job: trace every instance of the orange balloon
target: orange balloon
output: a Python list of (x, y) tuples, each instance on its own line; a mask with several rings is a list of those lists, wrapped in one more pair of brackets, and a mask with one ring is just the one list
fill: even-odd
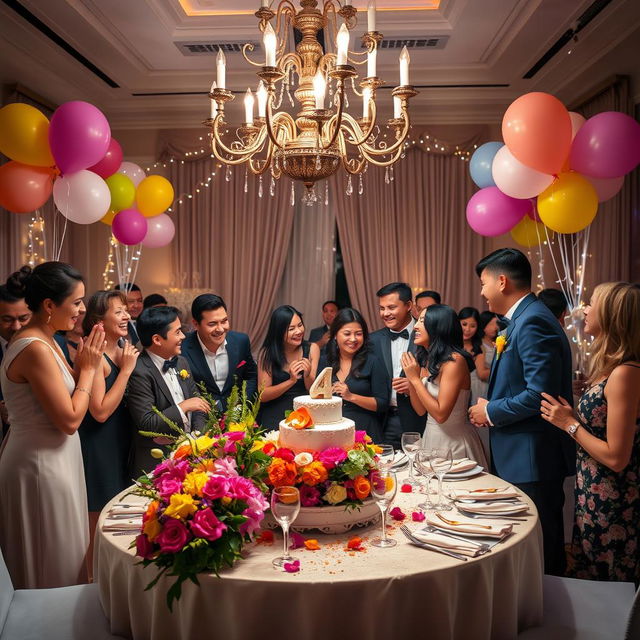
[(570, 151), (572, 131), (572, 125), (569, 113), (561, 101), (549, 94), (541, 92), (532, 92), (519, 97), (509, 107), (505, 113), (502, 124), (502, 132), (505, 143), (513, 155), (521, 162), (527, 166), (547, 174), (556, 174), (560, 172)]
[(120, 211), (109, 210), (99, 221), (103, 223), (110, 226), (112, 223), (115, 216)]
[(24, 213), (31, 212), (40, 207), (47, 201), (52, 192), (55, 169), (47, 167), (40, 167), (27, 165), (14, 161), (10, 161), (0, 167), (0, 205), (10, 211), (17, 213)]

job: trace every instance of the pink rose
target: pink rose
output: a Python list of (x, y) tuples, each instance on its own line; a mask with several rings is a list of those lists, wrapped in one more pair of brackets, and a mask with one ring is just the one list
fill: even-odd
[(166, 474), (177, 477), (182, 481), (188, 472), (189, 470), (189, 464), (187, 461), (183, 460), (177, 462), (172, 459), (167, 459), (156, 466), (153, 472), (154, 477), (154, 481), (164, 474)]
[(161, 553), (178, 553), (191, 538), (191, 536), (185, 525), (178, 518), (168, 518), (164, 524), (161, 531), (154, 541), (160, 546)]
[(390, 510), (389, 515), (395, 520), (400, 521), (404, 520), (406, 516), (402, 510), (398, 507), (397, 506)]
[(247, 432), (243, 431), (233, 431), (225, 434), (227, 441), (238, 441), (243, 440)]
[(293, 451), (287, 448), (278, 448), (273, 455), (273, 457), (280, 458), (288, 462), (294, 462), (295, 455)]
[(316, 505), (320, 503), (320, 493), (318, 489), (313, 486), (303, 485), (299, 488), (300, 498), (300, 502), (301, 506), (306, 507), (311, 507)]
[(156, 483), (156, 488), (163, 500), (168, 501), (171, 495), (182, 492), (182, 480), (175, 476), (169, 474), (165, 474), (160, 477)]
[(304, 548), (305, 538), (299, 533), (291, 530), (290, 535), (290, 549)]
[(223, 532), (227, 529), (226, 525), (219, 520), (211, 509), (207, 508), (196, 512), (191, 523), (191, 530), (195, 536), (212, 541), (216, 540), (222, 536)]
[(136, 538), (136, 554), (140, 557), (146, 559), (150, 559), (154, 554), (154, 545), (150, 542), (148, 538), (145, 534), (141, 533)]
[(328, 470), (333, 468), (347, 459), (347, 453), (342, 448), (336, 447), (331, 447), (326, 449), (320, 453), (318, 459)]
[(365, 430), (356, 430), (355, 433), (355, 442), (358, 443), (366, 444), (366, 440), (367, 434)]
[(237, 469), (236, 460), (228, 456), (214, 462), (215, 466), (217, 472), (225, 476), (230, 477), (234, 477), (239, 475)]
[(247, 534), (251, 537), (256, 530), (260, 529), (262, 521), (264, 517), (264, 512), (261, 510), (257, 511), (247, 508), (240, 514), (248, 518), (245, 522), (241, 524), (239, 530), (242, 535)]
[(213, 500), (226, 496), (229, 489), (229, 480), (225, 477), (217, 474), (210, 477), (202, 489), (202, 495), (206, 498)]
[(229, 491), (228, 495), (232, 498), (241, 499), (239, 500), (247, 501), (249, 497), (253, 496), (253, 484), (251, 480), (244, 477), (239, 476), (237, 477), (229, 478)]

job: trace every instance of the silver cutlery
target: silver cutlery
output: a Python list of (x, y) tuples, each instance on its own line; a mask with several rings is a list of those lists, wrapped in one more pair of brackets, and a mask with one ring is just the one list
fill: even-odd
[(459, 512), (466, 517), (474, 519), (490, 519), (509, 520), (511, 524), (516, 525), (522, 522), (526, 522), (528, 520), (525, 518), (518, 518), (510, 516), (505, 515), (483, 514), (477, 514), (465, 511), (458, 508)]
[(490, 552), (491, 548), (487, 543), (483, 543), (452, 533), (446, 532), (431, 525), (428, 525), (423, 529), (431, 533), (436, 533), (444, 536), (450, 538), (464, 542), (478, 547), (478, 555)]
[(131, 535), (136, 536), (138, 532), (134, 530), (109, 530), (105, 533), (109, 533), (115, 536)]
[(464, 561), (469, 560), (466, 556), (424, 542), (413, 536), (412, 534), (406, 525), (401, 525), (400, 530), (409, 540), (415, 546), (436, 552)]

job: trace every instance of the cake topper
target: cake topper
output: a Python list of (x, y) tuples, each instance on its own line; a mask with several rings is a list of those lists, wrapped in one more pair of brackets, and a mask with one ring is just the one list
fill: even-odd
[(332, 397), (332, 367), (326, 367), (319, 373), (310, 388), (309, 393), (310, 397), (314, 399), (328, 399)]

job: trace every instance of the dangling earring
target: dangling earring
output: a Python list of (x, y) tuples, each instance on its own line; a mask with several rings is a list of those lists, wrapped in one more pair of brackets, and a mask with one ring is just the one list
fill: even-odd
[(46, 324), (49, 324), (50, 323), (51, 315), (49, 312), (46, 322)]

